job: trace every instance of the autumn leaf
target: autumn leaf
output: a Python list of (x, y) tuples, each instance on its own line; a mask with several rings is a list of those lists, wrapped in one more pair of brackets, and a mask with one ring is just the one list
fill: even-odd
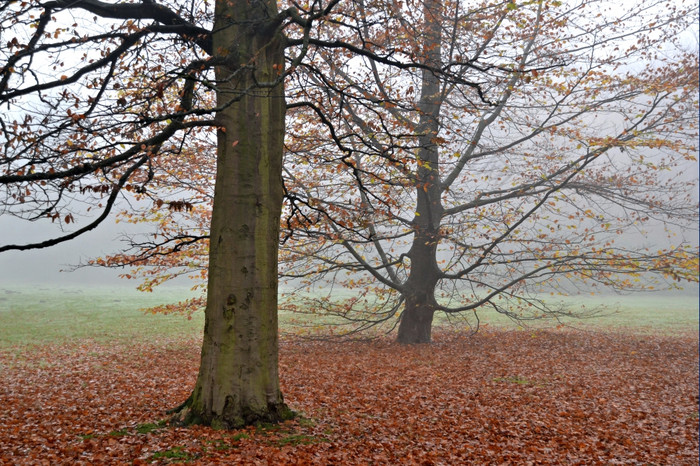
[(38, 464), (50, 457), (53, 464), (159, 464), (174, 460), (201, 464), (408, 464), (557, 464), (578, 463), (698, 464), (698, 333), (678, 335), (556, 331), (522, 331), (490, 330), (469, 339), (463, 334), (438, 331), (434, 345), (402, 347), (384, 339), (367, 342), (327, 342), (285, 338), (281, 342), (280, 367), (287, 402), (304, 417), (278, 426), (225, 431), (199, 427), (184, 429), (167, 426), (165, 412), (188, 396), (187, 386), (195, 381), (199, 359), (198, 336), (127, 342), (83, 340), (25, 348), (0, 349), (0, 402), (5, 408), (0, 426), (0, 458), (11, 464)]

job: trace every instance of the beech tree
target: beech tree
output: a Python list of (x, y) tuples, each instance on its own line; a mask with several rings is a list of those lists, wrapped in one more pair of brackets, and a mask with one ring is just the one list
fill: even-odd
[[(163, 1), (17, 0), (0, 5), (0, 30), (4, 47), (0, 51), (0, 103), (8, 109), (0, 121), (2, 152), (0, 159), (1, 212), (30, 221), (56, 223), (62, 230), (43, 241), (0, 245), (0, 252), (44, 248), (76, 238), (106, 220), (123, 194), (127, 200), (153, 198), (155, 205), (184, 213), (195, 206), (187, 200), (170, 198), (158, 191), (164, 167), (186, 167), (192, 177), (199, 167), (183, 165), (215, 134), (216, 166), (211, 222), (208, 228), (207, 284), (204, 337), (199, 375), (191, 397), (175, 411), (178, 421), (227, 428), (263, 421), (277, 421), (291, 416), (279, 388), (277, 361), (277, 327), (278, 241), (283, 198), (282, 169), (286, 106), (285, 80), (320, 50), (366, 58), (390, 68), (428, 70), (455, 84), (468, 82), (453, 70), (436, 67), (404, 54), (386, 53), (361, 40), (345, 41), (327, 36), (332, 24), (353, 30), (352, 6), (336, 0), (298, 4), (292, 2), (282, 10), (272, 1), (219, 0)], [(296, 102), (295, 107), (316, 110), (312, 102)], [(198, 238), (185, 238), (184, 246)], [(209, 166), (203, 176), (212, 177)]]
[(260, 421), (276, 421), (290, 417), (279, 387), (277, 360), (277, 241), (282, 200), (281, 168), (284, 131), (284, 27), (293, 11), (279, 12), (275, 2), (216, 1), (212, 11), (208, 1), (185, 2), (59, 0), (6, 2), (0, 8), (3, 45), (0, 72), (0, 101), (10, 109), (2, 119), (2, 155), (0, 161), (3, 212), (31, 220), (51, 219), (67, 225), (79, 222), (77, 201), (89, 202), (89, 210), (101, 210), (98, 216), (73, 231), (36, 243), (2, 245), (0, 251), (42, 248), (75, 238), (96, 226), (110, 214), (121, 191), (146, 192), (159, 156), (176, 156), (183, 141), (203, 128), (216, 130), (216, 183), (210, 234), (214, 239), (209, 255), (209, 277), (206, 318), (200, 372), (192, 394), (178, 414), (181, 421), (228, 428)]
[[(351, 57), (342, 61), (323, 50), (304, 66), (307, 82), (299, 81), (299, 90), (325, 118), (326, 126), (312, 135), (305, 126), (291, 126), (290, 146), (297, 168), (289, 171), (288, 190), (298, 193), (286, 275), (306, 280), (308, 287), (325, 278), (357, 292), (342, 305), (314, 296), (301, 305), (297, 297), (287, 305), (296, 310), (347, 318), (350, 332), (378, 325), (398, 326), (399, 343), (429, 342), (435, 312), (453, 316), (490, 308), (517, 319), (573, 314), (571, 310), (552, 306), (534, 292), (564, 289), (564, 282), (574, 281), (579, 286), (602, 285), (618, 290), (647, 289), (655, 285), (639, 277), (652, 274), (664, 279), (697, 281), (697, 244), (682, 236), (651, 246), (633, 232), (642, 225), (656, 222), (688, 231), (697, 231), (696, 180), (682, 173), (696, 162), (698, 74), (697, 52), (680, 44), (680, 34), (696, 23), (696, 6), (669, 2), (638, 2), (622, 10), (607, 2), (522, 2), (469, 4), (436, 0), (422, 2), (420, 8), (357, 3), (355, 16), (362, 39), (383, 51), (407, 50), (431, 68), (447, 69), (466, 78), (464, 84), (446, 80), (428, 70), (387, 68), (369, 58), (360, 62)], [(338, 27), (331, 34), (342, 37), (355, 34)]]

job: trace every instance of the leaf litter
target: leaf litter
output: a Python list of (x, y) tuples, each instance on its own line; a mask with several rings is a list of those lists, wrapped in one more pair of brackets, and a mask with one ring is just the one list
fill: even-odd
[(0, 464), (422, 464), (426, 465), (479, 464), (698, 464), (698, 335), (644, 335), (599, 332), (490, 330), (473, 336), (449, 332), (436, 333), (433, 345), (400, 346), (387, 339), (362, 342), (312, 341), (286, 337), (280, 343), (280, 371), (287, 404), (303, 416), (279, 426), (260, 426), (234, 431), (219, 431), (204, 427), (176, 428), (165, 425), (166, 411), (182, 402), (195, 382), (199, 360), (199, 341), (169, 339), (128, 344), (85, 342), (0, 351)]

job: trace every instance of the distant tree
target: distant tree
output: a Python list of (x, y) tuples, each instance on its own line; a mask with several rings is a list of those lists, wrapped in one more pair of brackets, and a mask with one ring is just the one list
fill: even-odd
[(648, 0), (620, 7), (605, 1), (460, 2), (427, 0), (416, 6), (358, 1), (353, 31), (337, 24), (326, 33), (350, 42), (356, 36), (384, 54), (405, 53), (432, 68), (447, 69), (467, 80), (458, 84), (428, 70), (390, 68), (369, 59), (339, 58), (323, 50), (302, 66), (295, 91), (325, 116), (326, 128), (308, 129), (315, 116), (309, 116), (307, 125), (291, 126), (287, 189), (297, 194), (293, 239), (285, 245), (283, 274), (305, 280), (311, 286), (322, 278), (358, 292), (342, 306), (316, 296), (301, 304), (296, 296), (289, 307), (348, 318), (350, 332), (378, 325), (398, 326), (399, 343), (430, 342), (433, 317), (437, 311), (452, 316), (489, 308), (519, 319), (566, 315), (571, 311), (548, 305), (533, 291), (556, 290), (559, 281), (600, 285), (623, 291), (652, 286), (642, 274), (697, 282), (697, 244), (675, 236), (665, 245), (646, 244), (638, 231), (645, 224), (666, 224), (670, 234), (697, 230), (696, 177), (683, 173), (697, 161), (698, 54), (681, 44), (681, 34), (697, 24), (697, 4)]

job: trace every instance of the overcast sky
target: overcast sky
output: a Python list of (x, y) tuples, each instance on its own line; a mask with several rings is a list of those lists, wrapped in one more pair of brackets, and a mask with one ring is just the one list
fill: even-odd
[[(120, 284), (126, 286), (136, 286), (136, 281), (116, 280), (120, 271), (91, 267), (82, 268), (72, 272), (60, 272), (88, 259), (118, 250), (120, 243), (117, 239), (120, 233), (128, 231), (133, 225), (119, 224), (106, 220), (102, 225), (76, 239), (48, 248), (25, 251), (9, 251), (0, 253), (0, 284), (29, 284), (38, 283), (73, 284)], [(29, 241), (38, 241), (51, 238), (58, 230), (49, 222), (26, 222), (7, 216), (0, 216), (0, 243), (5, 244), (10, 242), (23, 244)]]

